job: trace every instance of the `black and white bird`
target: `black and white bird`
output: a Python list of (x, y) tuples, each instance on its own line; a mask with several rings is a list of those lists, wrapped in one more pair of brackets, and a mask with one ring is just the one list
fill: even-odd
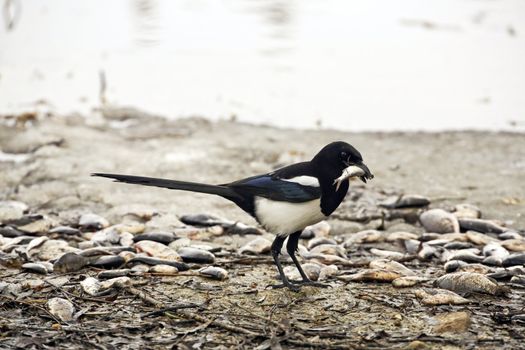
[[(366, 183), (366, 179), (372, 179), (373, 175), (363, 161), (361, 154), (352, 146), (345, 142), (339, 141), (328, 144), (317, 153), (311, 161), (302, 162), (287, 166), (263, 175), (259, 175), (220, 185), (213, 185), (165, 179), (116, 174), (96, 173), (91, 175), (115, 179), (120, 182), (219, 195), (233, 202), (252, 216), (268, 231), (277, 234), (271, 248), (272, 255), (283, 283), (275, 287), (283, 286), (293, 290), (299, 290), (298, 285), (304, 284), (317, 285), (308, 279), (295, 255), (302, 230), (307, 226), (320, 222), (333, 213), (343, 200), (349, 187), (350, 178), (357, 177)], [(287, 250), (302, 277), (302, 281), (289, 281), (283, 272), (279, 257), (284, 241), (288, 236)]]

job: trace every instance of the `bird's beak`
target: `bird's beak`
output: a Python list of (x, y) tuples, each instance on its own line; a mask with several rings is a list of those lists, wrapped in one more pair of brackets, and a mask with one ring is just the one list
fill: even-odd
[(364, 175), (360, 176), (360, 179), (365, 183), (368, 181), (366, 180), (370, 180), (374, 178), (374, 176), (370, 171), (369, 169), (364, 163), (360, 162), (361, 163), (357, 163), (354, 165), (360, 168), (364, 171)]

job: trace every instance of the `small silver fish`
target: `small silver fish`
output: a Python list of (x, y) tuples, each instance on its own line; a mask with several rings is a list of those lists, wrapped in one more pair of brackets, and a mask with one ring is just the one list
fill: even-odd
[(365, 184), (367, 179), (371, 179), (375, 176), (369, 172), (369, 169), (362, 163), (358, 165), (351, 165), (344, 169), (341, 176), (334, 180), (333, 186), (334, 184), (336, 187), (336, 193), (340, 186), (344, 181), (354, 177), (359, 177)]

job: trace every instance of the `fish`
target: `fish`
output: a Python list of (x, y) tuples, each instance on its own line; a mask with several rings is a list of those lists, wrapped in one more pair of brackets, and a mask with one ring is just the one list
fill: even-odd
[(428, 289), (426, 290), (420, 289), (415, 292), (416, 297), (418, 297), (424, 305), (434, 306), (439, 305), (458, 305), (467, 304), (471, 302), (469, 300), (451, 291), (441, 289), (437, 290), (432, 290)]
[(156, 265), (163, 264), (172, 266), (176, 267), (180, 271), (185, 271), (189, 270), (189, 266), (185, 263), (172, 260), (161, 259), (152, 257), (142, 256), (136, 256), (126, 262), (126, 265), (144, 264), (149, 265)]
[(365, 184), (367, 179), (373, 179), (374, 175), (370, 173), (370, 172), (363, 163), (359, 165), (361, 166), (351, 165), (344, 169), (341, 176), (334, 180), (333, 185), (336, 186), (336, 192), (339, 190), (340, 186), (344, 181), (354, 177), (359, 177)]

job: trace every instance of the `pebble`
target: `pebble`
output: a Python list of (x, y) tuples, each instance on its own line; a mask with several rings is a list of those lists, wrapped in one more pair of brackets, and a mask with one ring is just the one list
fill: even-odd
[[(315, 281), (319, 280), (321, 268), (320, 264), (310, 263), (306, 263), (301, 265), (305, 273), (310, 280)], [(284, 269), (285, 275), (291, 280), (296, 280), (294, 281), (303, 280), (299, 272), (295, 266), (286, 266)]]
[[(243, 223), (239, 222), (235, 222), (234, 224), (230, 225), (222, 226), (225, 230), (226, 233), (233, 235), (258, 235), (262, 234), (262, 232), (259, 228), (247, 225)], [(222, 235), (224, 231), (220, 230), (222, 231), (215, 231), (217, 232), (210, 231), (212, 234), (217, 235)]]
[(509, 256), (509, 252), (498, 242), (490, 242), (484, 246), (482, 251), (485, 256), (490, 257), (488, 256), (498, 259), (502, 260)]
[(118, 230), (114, 229), (114, 227), (110, 227), (99, 231), (95, 233), (91, 236), (91, 241), (103, 244), (119, 244), (121, 239), (121, 236)]
[(494, 280), (479, 273), (463, 272), (454, 272), (456, 273), (447, 274), (437, 279), (434, 283), (438, 287), (460, 293), (482, 293), (494, 295), (501, 295), (506, 293), (506, 288), (502, 287)]
[(80, 226), (82, 230), (91, 231), (95, 231), (100, 230), (109, 226), (109, 222), (104, 218), (96, 214), (91, 213), (87, 213), (80, 216), (78, 224)]
[(417, 256), (422, 260), (429, 260), (433, 258), (437, 253), (437, 249), (427, 244), (423, 244), (421, 247), (421, 249), (417, 252)]
[(171, 274), (175, 274), (179, 271), (176, 267), (168, 265), (162, 264), (158, 264), (160, 265), (155, 265), (150, 267), (148, 272), (152, 273)]
[(397, 278), (392, 281), (392, 285), (397, 288), (405, 288), (414, 286), (420, 283), (428, 281), (428, 278), (416, 276), (403, 276), (398, 278)]
[(427, 232), (442, 233), (446, 233), (459, 232), (460, 225), (459, 227), (458, 219), (452, 214), (441, 209), (432, 209), (422, 213), (419, 218), (421, 223)]
[(471, 251), (467, 249), (462, 249), (464, 250), (454, 251), (446, 251), (442, 256), (442, 261), (459, 260), (464, 261), (468, 263), (477, 263), (482, 262), (485, 258), (484, 256), (478, 255), (474, 253), (480, 251), (476, 249), (473, 251)]
[(344, 245), (345, 248), (349, 248), (357, 244), (366, 243), (375, 243), (382, 242), (386, 239), (383, 233), (377, 230), (364, 230), (366, 231), (361, 231), (351, 235), (345, 240)]
[(452, 250), (456, 250), (472, 248), (473, 246), (473, 244), (469, 242), (460, 242), (452, 241), (454, 242), (449, 242), (444, 245), (443, 247), (446, 249)]
[(23, 232), (13, 227), (9, 226), (3, 226), (5, 227), (0, 227), (0, 235), (4, 237), (17, 237), (25, 235), (25, 232)]
[(181, 257), (173, 250), (167, 246), (157, 242), (147, 240), (143, 240), (138, 242), (134, 244), (134, 246), (138, 252), (144, 252), (150, 256), (162, 259), (177, 261), (182, 261)]
[(525, 286), (525, 276), (521, 275), (522, 276), (513, 276), (510, 280), (511, 283), (519, 284)]
[(384, 250), (375, 248), (371, 248), (369, 252), (375, 255), (387, 258), (394, 260), (398, 260), (404, 258), (405, 254), (399, 252), (393, 251)]
[(129, 269), (116, 269), (112, 270), (108, 270), (99, 272), (97, 276), (100, 279), (108, 279), (118, 277), (129, 276), (127, 275), (131, 274), (131, 270)]
[(396, 279), (403, 276), (397, 272), (380, 269), (364, 269), (357, 273), (350, 275), (342, 275), (338, 276), (338, 278), (345, 281), (362, 282), (391, 282)]
[(459, 267), (458, 271), (463, 272), (470, 272), (479, 273), (485, 275), (491, 272), (492, 272), (493, 269), (487, 266), (480, 264), (475, 263), (473, 264), (469, 264)]
[(66, 253), (59, 257), (55, 262), (53, 266), (54, 271), (61, 273), (65, 273), (78, 271), (88, 265), (89, 261), (86, 257), (70, 252), (71, 253)]
[(522, 235), (517, 232), (513, 231), (507, 231), (503, 233), (498, 235), (498, 238), (502, 240), (514, 239), (518, 239), (523, 240), (524, 238)]
[(197, 271), (199, 272), (201, 276), (210, 278), (218, 280), (224, 280), (229, 277), (228, 276), (228, 272), (224, 269), (219, 267), (212, 266), (208, 266), (200, 269)]
[(372, 269), (377, 269), (391, 271), (399, 273), (402, 276), (415, 276), (416, 273), (397, 261), (393, 261), (385, 259), (378, 259), (370, 262), (368, 266)]
[(387, 242), (392, 242), (400, 240), (416, 240), (418, 239), (418, 235), (414, 233), (409, 232), (397, 231), (398, 232), (394, 232), (387, 234), (386, 239)]
[(215, 262), (215, 256), (211, 252), (204, 250), (192, 247), (181, 247), (177, 252), (180, 256), (184, 262), (191, 263), (205, 263), (207, 264)]
[(132, 266), (137, 264), (156, 265), (163, 264), (172, 266), (176, 267), (180, 271), (185, 271), (189, 269), (189, 267), (186, 263), (172, 260), (161, 259), (152, 257), (142, 256), (137, 256), (126, 262), (126, 265), (130, 265)]
[(102, 256), (94, 257), (94, 258), (89, 264), (90, 266), (98, 268), (107, 269), (119, 268), (123, 265), (124, 265), (126, 261), (123, 257), (116, 255), (104, 255), (106, 256)]
[(35, 249), (39, 247), (46, 241), (49, 239), (47, 236), (43, 236), (34, 239), (29, 242), (26, 248), (26, 252), (29, 257), (31, 257), (32, 253), (31, 250)]
[(348, 265), (349, 263), (348, 259), (340, 257), (340, 256), (328, 254), (311, 254), (307, 253), (309, 254), (301, 254), (304, 258), (323, 265), (331, 265), (333, 264)]
[(498, 240), (485, 234), (474, 231), (467, 231), (465, 235), (469, 241), (477, 245), (485, 245), (491, 242), (494, 242), (499, 241)]
[(326, 280), (332, 277), (336, 276), (339, 270), (337, 266), (335, 265), (323, 265), (321, 268), (318, 279), (320, 281)]
[(484, 233), (491, 233), (500, 234), (508, 230), (500, 225), (492, 221), (480, 219), (464, 218), (459, 219), (459, 224), (461, 228), (466, 231), (470, 230), (479, 232)]
[(502, 262), (502, 266), (506, 267), (518, 265), (525, 265), (525, 253), (514, 253), (516, 254), (512, 254), (505, 258)]
[(430, 306), (445, 305), (459, 305), (466, 304), (470, 303), (470, 301), (451, 291), (439, 289), (437, 290), (432, 290), (428, 289), (426, 290), (420, 289), (415, 291), (415, 295), (420, 299), (422, 304)]
[(100, 282), (100, 290), (104, 290), (112, 288), (123, 288), (128, 287), (132, 285), (132, 282), (130, 278), (126, 276), (121, 276), (123, 277), (119, 277), (113, 278)]
[(444, 270), (448, 273), (452, 272), (457, 271), (460, 267), (468, 265), (468, 263), (464, 261), (458, 260), (448, 260), (444, 265)]
[(232, 226), (235, 222), (218, 217), (213, 215), (207, 214), (193, 214), (191, 215), (183, 215), (180, 219), (183, 223), (188, 225), (203, 226), (213, 226), (217, 225), (222, 226)]
[(3, 223), (19, 219), (23, 217), (24, 213), (28, 210), (28, 206), (24, 203), (16, 201), (0, 201), (0, 223)]
[(434, 318), (437, 323), (433, 328), (434, 332), (439, 334), (448, 332), (451, 333), (462, 333), (468, 331), (471, 323), (470, 314), (464, 311), (460, 311), (458, 312), (450, 312), (437, 315)]
[(239, 254), (250, 254), (254, 255), (263, 254), (269, 252), (271, 248), (272, 242), (262, 237), (259, 237), (249, 242), (240, 248), (238, 251)]
[(342, 247), (337, 245), (329, 244), (323, 244), (315, 246), (312, 250), (311, 248), (310, 252), (312, 254), (317, 254), (315, 255), (322, 254), (336, 255), (346, 259), (346, 250)]
[(31, 234), (47, 233), (52, 227), (56, 226), (56, 222), (50, 218), (44, 217), (43, 218), (32, 222), (22, 226), (18, 226), (17, 229), (24, 232)]
[(91, 277), (87, 277), (82, 281), (80, 283), (81, 286), (83, 291), (88, 294), (92, 296), (94, 296), (98, 293), (101, 288), (101, 283), (95, 278)]
[(46, 261), (56, 259), (63, 255), (64, 253), (73, 252), (79, 252), (79, 249), (70, 246), (69, 243), (63, 240), (55, 240), (49, 239), (44, 241), (40, 247), (37, 250), (34, 255), (40, 260)]
[(134, 236), (133, 241), (136, 242), (142, 241), (144, 240), (153, 241), (167, 245), (174, 241), (178, 238), (175, 234), (171, 232), (166, 232), (160, 231), (158, 232), (152, 232), (144, 233)]
[(336, 241), (330, 238), (324, 237), (317, 237), (310, 240), (307, 245), (308, 250), (310, 250), (315, 247), (320, 245), (325, 244), (336, 245), (337, 243)]
[(323, 220), (318, 223), (306, 227), (302, 232), (300, 238), (304, 239), (321, 238), (326, 237), (329, 235), (331, 227), (330, 226), (327, 222)]
[(501, 241), (501, 245), (505, 248), (510, 251), (517, 252), (525, 252), (525, 240), (523, 239), (509, 239), (502, 242)]
[(463, 204), (459, 204), (454, 207), (454, 209), (453, 213), (458, 219), (462, 218), (466, 218), (473, 219), (481, 218), (481, 210), (477, 207), (473, 205), (464, 203)]
[(26, 263), (21, 266), (21, 268), (24, 270), (35, 273), (42, 274), (46, 274), (48, 273), (48, 269), (43, 264), (37, 263)]
[(54, 234), (58, 234), (70, 236), (76, 235), (80, 235), (81, 232), (78, 229), (67, 226), (59, 226), (52, 228), (49, 232), (49, 233)]
[(422, 207), (426, 206), (430, 204), (430, 200), (426, 197), (420, 195), (410, 194), (406, 194), (408, 195), (394, 196), (389, 197), (378, 205), (390, 209), (404, 208), (411, 207)]
[(182, 247), (186, 247), (191, 245), (192, 244), (191, 240), (185, 237), (175, 240), (168, 245), (168, 247), (175, 251), (177, 251)]
[(120, 238), (119, 243), (121, 246), (130, 247), (133, 245), (134, 241), (134, 235), (128, 232), (124, 232), (120, 234)]
[(52, 315), (53, 315), (63, 322), (68, 322), (73, 320), (73, 314), (75, 310), (73, 304), (69, 301), (65, 299), (59, 298), (51, 298), (47, 303), (47, 307)]

